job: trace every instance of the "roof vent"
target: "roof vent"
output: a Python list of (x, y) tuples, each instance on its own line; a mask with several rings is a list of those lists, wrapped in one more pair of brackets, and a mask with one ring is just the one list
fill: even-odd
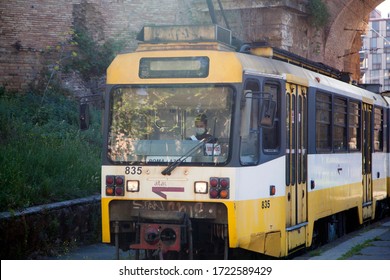
[(380, 84), (359, 84), (360, 87), (372, 92), (375, 93), (379, 94), (381, 91), (381, 89), (382, 85)]

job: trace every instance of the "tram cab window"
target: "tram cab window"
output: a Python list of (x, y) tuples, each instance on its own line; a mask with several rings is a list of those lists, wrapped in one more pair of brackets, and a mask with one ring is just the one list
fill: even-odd
[[(167, 164), (181, 158), (186, 158), (180, 164), (188, 165), (193, 164), (197, 165), (208, 164), (225, 164), (229, 157), (229, 148), (233, 101), (233, 88), (226, 86), (199, 86), (174, 85), (170, 86), (115, 87), (110, 94), (110, 114), (108, 122), (108, 136), (107, 158), (113, 162), (124, 162), (150, 164)], [(195, 127), (195, 118), (201, 113), (207, 115), (207, 134), (214, 137), (202, 141), (194, 136), (196, 132)]]
[(279, 127), (279, 121), (278, 112), (280, 95), (280, 89), (279, 85), (275, 84), (265, 84), (264, 88), (264, 92), (270, 94), (270, 101), (265, 102), (272, 102), (277, 105), (274, 108), (276, 116), (274, 118), (273, 125), (269, 127), (264, 127), (262, 131), (262, 135), (263, 151), (267, 153), (277, 152), (280, 146)]
[[(279, 120), (280, 118), (278, 109), (280, 100), (280, 87), (278, 84), (269, 82), (265, 83), (263, 89), (261, 89), (258, 81), (253, 79), (248, 79), (246, 82), (242, 103), (241, 120), (241, 134), (240, 157), (241, 164), (246, 165), (253, 165), (258, 163), (260, 152), (260, 138), (262, 145), (262, 151), (265, 153), (274, 153), (278, 151), (280, 147), (280, 127)], [(259, 137), (261, 133), (261, 138)]]
[(258, 163), (259, 157), (259, 129), (258, 125), (260, 109), (259, 106), (259, 96), (256, 97), (256, 91), (258, 94), (260, 90), (260, 86), (257, 80), (252, 79), (248, 79), (244, 89), (249, 92), (244, 94), (242, 102), (241, 121), (241, 137), (240, 154), (240, 158), (241, 164), (246, 165), (253, 165)]

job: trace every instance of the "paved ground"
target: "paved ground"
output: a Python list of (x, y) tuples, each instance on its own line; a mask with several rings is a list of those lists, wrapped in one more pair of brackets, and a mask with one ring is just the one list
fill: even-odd
[[(117, 260), (114, 246), (112, 246), (105, 244), (92, 244), (94, 245), (83, 246), (78, 248), (72, 249), (69, 253), (55, 257), (49, 259), (62, 260)], [(134, 259), (130, 253), (130, 251), (124, 252), (120, 250), (119, 259), (122, 260), (130, 259)]]
[[(347, 257), (347, 259), (352, 260), (390, 260), (390, 221), (385, 222), (379, 227), (362, 233), (351, 239), (347, 242), (341, 244), (335, 248), (333, 248), (324, 254), (323, 259), (327, 259), (333, 257), (335, 257), (345, 252), (346, 253), (359, 244), (363, 244), (363, 248), (359, 251), (352, 255)], [(366, 243), (366, 241), (370, 241)]]
[(307, 259), (312, 260), (336, 260), (340, 259), (355, 260), (390, 260), (390, 218), (387, 218), (374, 226), (367, 229), (362, 229), (339, 240), (325, 246), (317, 252), (315, 251), (296, 258), (298, 260), (303, 260)]
[[(390, 260), (390, 218), (386, 218), (380, 223), (375, 225), (375, 227), (370, 227), (349, 235), (323, 247), (318, 251), (308, 253), (298, 257), (294, 258), (294, 260), (335, 260), (339, 259), (358, 260)], [(116, 260), (115, 247), (104, 244), (93, 244), (95, 245), (86, 246), (74, 249), (68, 254), (56, 257), (51, 259), (68, 260)], [(134, 259), (129, 250), (127, 253), (121, 251), (119, 257), (121, 260)]]

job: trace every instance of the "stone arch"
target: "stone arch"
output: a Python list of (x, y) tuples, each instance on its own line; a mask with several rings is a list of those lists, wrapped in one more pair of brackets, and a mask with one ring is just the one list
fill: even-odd
[(323, 31), (325, 36), (323, 55), (323, 59), (325, 63), (347, 72), (353, 73), (353, 79), (358, 80), (359, 78), (359, 51), (361, 48), (361, 35), (365, 33), (365, 30), (368, 23), (370, 12), (374, 10), (384, 0), (351, 0), (345, 1), (334, 0), (330, 1), (327, 1), (327, 6), (330, 13), (329, 25)]
[[(352, 73), (352, 78), (358, 81), (360, 74), (360, 59), (359, 52), (362, 43), (361, 35), (365, 33), (369, 18), (369, 14), (384, 0), (321, 0), (326, 6), (330, 16), (325, 26), (316, 26), (312, 21), (312, 16), (308, 7), (309, 0), (283, 0), (279, 1), (263, 0), (254, 1), (232, 0), (220, 0), (230, 23), (231, 30), (242, 40), (248, 42), (266, 41), (272, 46), (284, 49), (314, 61), (320, 62), (346, 72)], [(205, 1), (187, 0), (193, 3), (198, 3), (198, 11), (203, 12), (203, 22), (210, 20)], [(213, 0), (216, 10), (222, 24), (221, 14), (217, 6), (217, 0)]]

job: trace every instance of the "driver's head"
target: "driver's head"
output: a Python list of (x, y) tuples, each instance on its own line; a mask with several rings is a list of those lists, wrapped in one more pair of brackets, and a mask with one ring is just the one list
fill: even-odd
[(197, 135), (201, 135), (205, 133), (206, 133), (207, 129), (207, 116), (204, 114), (200, 114), (196, 116), (195, 121), (195, 127), (196, 133)]

